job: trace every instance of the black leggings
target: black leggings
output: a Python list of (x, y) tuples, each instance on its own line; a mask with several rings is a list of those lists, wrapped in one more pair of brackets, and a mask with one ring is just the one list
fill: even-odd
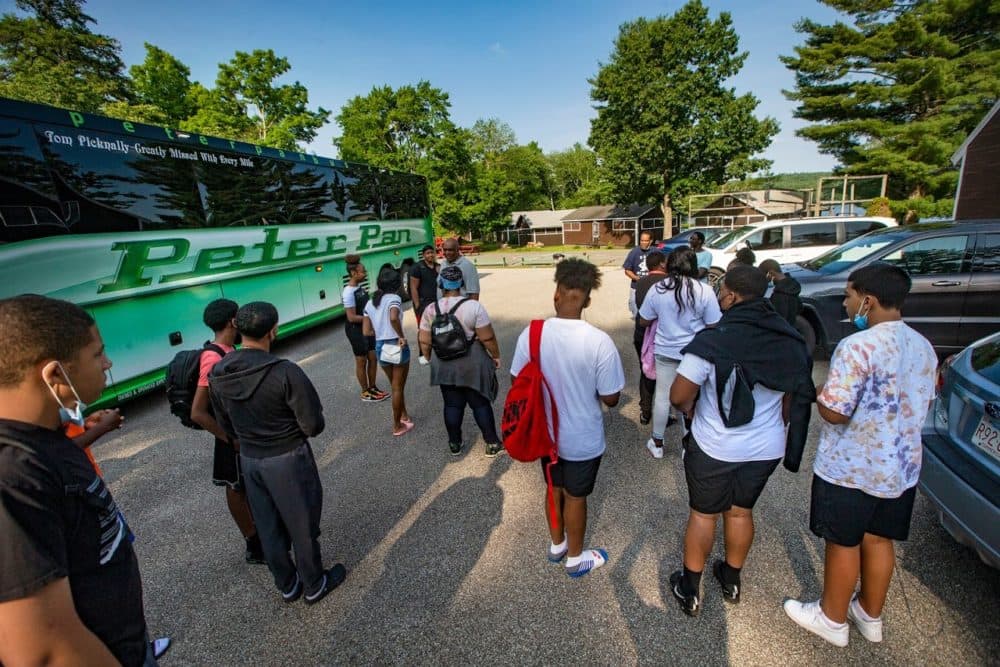
[(487, 444), (496, 444), (500, 442), (496, 429), (496, 423), (491, 403), (483, 396), (473, 389), (451, 385), (440, 385), (441, 392), (444, 402), (444, 419), (450, 443), (462, 443), (462, 425), (466, 403), (471, 408), (473, 416)]

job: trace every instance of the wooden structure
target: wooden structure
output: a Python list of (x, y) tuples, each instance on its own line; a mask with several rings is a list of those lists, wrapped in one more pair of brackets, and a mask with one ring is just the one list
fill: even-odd
[(998, 101), (987, 114), (952, 157), (952, 162), (960, 167), (960, 172), (953, 216), (955, 220), (996, 219), (1000, 217), (1000, 195), (997, 191), (998, 175), (1000, 171), (1000, 101)]
[(582, 207), (571, 212), (562, 219), (564, 243), (571, 245), (632, 247), (636, 245), (640, 231), (650, 231), (655, 239), (662, 239), (664, 230), (662, 213), (659, 205), (639, 204), (632, 204), (627, 206), (611, 205)]
[(723, 193), (715, 195), (700, 195), (699, 198), (713, 198), (704, 206), (692, 210), (690, 226), (740, 226), (756, 222), (805, 216), (807, 209), (807, 198), (802, 192), (793, 190), (767, 189), (741, 192)]
[(559, 245), (564, 244), (562, 218), (573, 211), (570, 209), (556, 210), (521, 211), (512, 213), (510, 226), (497, 234), (509, 245), (521, 246), (529, 243), (547, 245)]

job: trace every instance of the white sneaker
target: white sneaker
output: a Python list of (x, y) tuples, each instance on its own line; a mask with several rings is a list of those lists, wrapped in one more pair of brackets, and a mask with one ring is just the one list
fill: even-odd
[(663, 446), (657, 446), (651, 437), (646, 443), (646, 447), (652, 456), (656, 459), (662, 459), (664, 454), (663, 453)]
[(866, 614), (859, 603), (857, 594), (855, 594), (850, 603), (847, 614), (848, 619), (852, 622), (863, 637), (870, 642), (877, 643), (882, 641), (883, 637), (882, 622), (881, 618), (870, 620), (865, 619)]
[(835, 624), (826, 617), (821, 608), (819, 600), (808, 603), (804, 603), (796, 600), (788, 599), (783, 604), (784, 611), (793, 621), (801, 627), (817, 635), (832, 644), (839, 647), (847, 647), (849, 639), (849, 628), (847, 623)]

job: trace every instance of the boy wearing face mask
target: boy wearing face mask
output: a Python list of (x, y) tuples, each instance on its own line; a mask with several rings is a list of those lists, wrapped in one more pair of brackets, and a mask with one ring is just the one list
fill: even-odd
[(0, 612), (0, 664), (90, 664), (155, 665), (145, 623), (140, 576), (129, 528), (108, 490), (82, 451), (63, 433), (63, 420), (81, 421), (84, 404), (100, 398), (111, 363), (93, 318), (76, 305), (33, 294), (0, 300), (0, 339), (7, 345), (0, 366)]
[[(849, 637), (848, 618), (867, 641), (882, 641), (881, 615), (895, 563), (893, 540), (907, 540), (922, 456), (921, 429), (933, 398), (937, 359), (930, 342), (903, 322), (900, 310), (912, 283), (903, 269), (880, 261), (852, 272), (848, 279), (844, 306), (859, 331), (841, 341), (832, 356), (826, 382), (818, 390), (818, 411), (824, 422), (815, 459), (811, 498), (810, 529), (826, 541), (824, 587), (821, 600), (808, 603), (787, 599), (784, 610), (795, 623), (837, 646), (847, 646)], [(854, 591), (860, 575), (860, 591)]]

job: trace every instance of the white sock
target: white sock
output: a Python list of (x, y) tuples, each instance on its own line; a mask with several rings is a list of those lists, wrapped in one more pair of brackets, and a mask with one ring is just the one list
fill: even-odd
[(579, 564), (583, 559), (583, 554), (581, 551), (581, 554), (573, 557), (567, 557), (565, 564), (566, 567), (573, 567)]
[(552, 555), (556, 555), (566, 550), (568, 540), (564, 538), (564, 539), (561, 543), (557, 544), (553, 542), (550, 546), (550, 552)]
[(873, 622), (879, 620), (878, 618), (872, 617), (866, 612), (861, 604), (859, 599), (856, 597), (853, 601), (858, 612), (858, 616), (865, 622)]
[(834, 629), (840, 629), (846, 626), (846, 622), (844, 623), (837, 623), (831, 620), (820, 607), (820, 616), (823, 621), (829, 628)]

